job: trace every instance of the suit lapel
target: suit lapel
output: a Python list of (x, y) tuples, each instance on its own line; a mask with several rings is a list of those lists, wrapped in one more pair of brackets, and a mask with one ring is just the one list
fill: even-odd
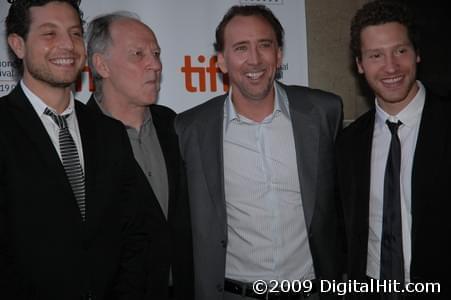
[(177, 193), (175, 189), (177, 185), (176, 185), (178, 173), (177, 154), (179, 153), (173, 153), (176, 146), (171, 144), (171, 140), (173, 136), (172, 128), (168, 128), (168, 120), (153, 110), (153, 106), (149, 107), (152, 117), (152, 121), (156, 131), (157, 136), (161, 149), (165, 161), (168, 183), (168, 216), (167, 220), (169, 220), (169, 216), (173, 215), (175, 210), (175, 206), (177, 202), (175, 198)]
[(311, 104), (308, 94), (303, 92), (292, 93), (290, 89), (287, 89), (290, 111), (292, 122), (298, 172), (304, 215), (308, 230), (311, 224), (314, 211), (316, 197), (318, 165), (319, 129), (318, 119), (314, 112), (314, 108)]
[(351, 210), (355, 220), (358, 220), (354, 227), (358, 230), (358, 234), (361, 238), (361, 249), (367, 249), (369, 218), (370, 181), (371, 177), (371, 154), (373, 134), (374, 128), (375, 112), (374, 110), (370, 110), (357, 131), (355, 143), (353, 146), (355, 150), (351, 150), (354, 156), (354, 160), (352, 164), (352, 184), (355, 184), (354, 188), (356, 192), (356, 196), (350, 198), (356, 201), (347, 208)]
[(43, 173), (49, 174), (50, 178), (58, 182), (62, 189), (66, 194), (63, 198), (66, 199), (73, 199), (73, 204), (76, 205), (72, 190), (68, 181), (62, 164), (58, 154), (42, 122), (29, 101), (21, 89), (19, 84), (16, 89), (7, 97), (7, 101), (9, 101), (12, 108), (12, 117), (16, 119), (17, 123), (27, 136), (27, 138), (31, 140), (35, 147), (33, 150), (40, 153), (34, 157), (43, 160)]
[(88, 221), (93, 218), (97, 218), (99, 214), (96, 210), (99, 206), (94, 202), (99, 200), (92, 197), (95, 185), (96, 163), (98, 158), (101, 154), (97, 152), (100, 148), (96, 146), (96, 131), (93, 122), (86, 113), (86, 107), (77, 101), (75, 101), (75, 106), (77, 119), (79, 128), (83, 151), (85, 184), (86, 194), (86, 212)]
[(210, 195), (217, 208), (218, 215), (220, 219), (226, 220), (225, 198), (224, 183), (223, 144), (223, 121), (224, 111), (223, 111), (225, 96), (221, 96), (214, 104), (207, 113), (211, 117), (205, 118), (206, 122), (204, 123), (198, 123), (199, 128), (197, 132), (199, 135), (198, 137), (200, 152), (203, 158), (201, 159), (206, 180)]
[[(444, 157), (446, 154), (446, 141), (448, 134), (448, 127), (443, 121), (450, 117), (443, 114), (447, 110), (442, 109), (439, 101), (435, 101), (429, 96), (426, 100), (423, 111), (415, 151), (412, 172), (412, 245), (415, 245), (416, 230), (418, 229), (421, 223), (422, 212), (427, 211), (422, 207), (427, 205), (427, 201), (434, 201), (434, 199), (430, 199), (430, 191), (434, 189), (436, 177), (440, 175), (437, 172), (437, 162), (446, 161)], [(441, 201), (440, 198), (435, 200)]]

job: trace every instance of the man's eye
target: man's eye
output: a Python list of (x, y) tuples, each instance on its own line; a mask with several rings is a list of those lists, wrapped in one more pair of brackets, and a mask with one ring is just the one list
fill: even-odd
[(397, 48), (396, 54), (398, 54), (398, 55), (406, 53), (408, 50), (407, 48), (399, 48), (398, 50)]
[(373, 54), (369, 55), (369, 58), (372, 59), (377, 59), (382, 57), (382, 55), (378, 53)]

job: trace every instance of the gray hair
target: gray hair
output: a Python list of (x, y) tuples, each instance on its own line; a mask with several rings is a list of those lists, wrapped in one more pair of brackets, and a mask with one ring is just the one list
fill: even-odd
[(95, 53), (106, 54), (108, 49), (111, 45), (112, 41), (110, 28), (113, 23), (122, 20), (130, 20), (141, 21), (138, 15), (134, 13), (126, 11), (117, 11), (115, 12), (98, 16), (91, 21), (88, 26), (86, 40), (87, 46), (88, 64), (91, 70), (96, 88), (94, 93), (99, 100), (101, 99), (102, 91), (102, 78), (93, 65), (93, 56)]

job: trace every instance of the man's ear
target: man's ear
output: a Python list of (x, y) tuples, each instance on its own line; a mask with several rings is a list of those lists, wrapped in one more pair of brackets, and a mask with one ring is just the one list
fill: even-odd
[(223, 52), (218, 52), (217, 57), (217, 64), (222, 73), (226, 74), (227, 72), (227, 68), (225, 63), (224, 54)]
[(92, 62), (93, 66), (98, 74), (103, 78), (108, 78), (110, 75), (110, 70), (107, 62), (104, 55), (99, 53), (94, 53), (92, 57)]
[(278, 47), (277, 54), (277, 68), (280, 68), (282, 64), (283, 60), (283, 51), (281, 47)]
[(359, 58), (355, 58), (355, 60), (358, 72), (360, 73), (358, 74), (364, 74), (364, 70), (361, 64), (361, 62)]
[(25, 42), (23, 38), (17, 34), (15, 33), (11, 33), (13, 34), (8, 35), (7, 40), (9, 46), (15, 54), (19, 59), (23, 59), (25, 55)]

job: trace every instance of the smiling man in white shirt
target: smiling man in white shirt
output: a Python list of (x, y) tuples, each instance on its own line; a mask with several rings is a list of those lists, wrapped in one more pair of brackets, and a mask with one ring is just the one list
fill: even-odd
[[(365, 283), (376, 279), (387, 286), (387, 293), (355, 294), (350, 298), (366, 299), (449, 299), (449, 255), (451, 242), (449, 233), (451, 227), (447, 221), (449, 208), (451, 174), (448, 169), (451, 164), (451, 140), (450, 103), (436, 96), (416, 79), (416, 69), (421, 57), (418, 48), (418, 37), (412, 15), (406, 7), (395, 1), (374, 1), (365, 5), (356, 13), (351, 26), (351, 48), (359, 73), (363, 75), (375, 95), (375, 107), (344, 129), (338, 140), (338, 173), (340, 193), (344, 214), (347, 242), (347, 272), (349, 279)], [(440, 283), (442, 293), (419, 293), (405, 294), (388, 291), (389, 283), (396, 283), (401, 291), (406, 283)]]
[[(267, 299), (317, 299), (324, 296), (317, 293), (316, 279), (341, 279), (341, 237), (339, 227), (338, 208), (335, 201), (334, 162), (333, 149), (335, 138), (341, 126), (342, 113), (340, 97), (330, 93), (297, 86), (287, 86), (275, 80), (277, 69), (281, 65), (283, 54), (283, 27), (267, 7), (258, 6), (234, 6), (225, 15), (217, 28), (215, 48), (218, 56), (218, 67), (229, 77), (231, 89), (229, 93), (215, 98), (179, 115), (176, 120), (176, 127), (186, 168), (192, 220), (195, 285), (195, 300)], [(297, 293), (292, 290), (282, 293), (260, 292), (252, 288), (255, 281), (273, 284), (284, 280), (312, 281), (315, 288)]]

